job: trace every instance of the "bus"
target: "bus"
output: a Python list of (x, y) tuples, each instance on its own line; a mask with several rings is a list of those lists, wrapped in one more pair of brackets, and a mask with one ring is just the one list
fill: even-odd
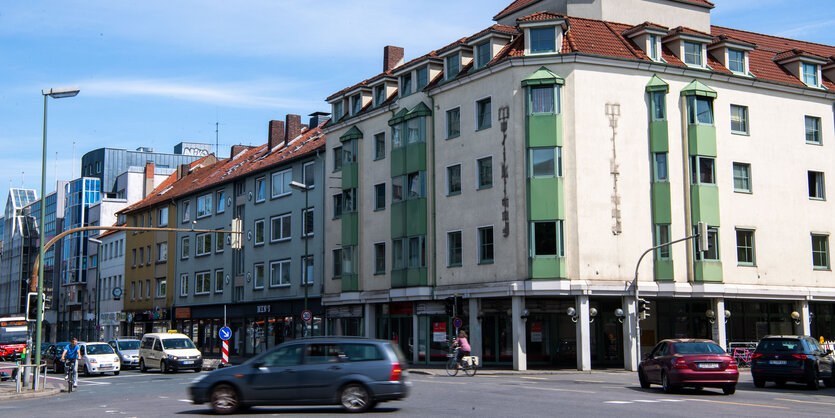
[(25, 349), (28, 335), (28, 325), (25, 317), (21, 316), (19, 317), (0, 317), (0, 361), (15, 361), (20, 360)]

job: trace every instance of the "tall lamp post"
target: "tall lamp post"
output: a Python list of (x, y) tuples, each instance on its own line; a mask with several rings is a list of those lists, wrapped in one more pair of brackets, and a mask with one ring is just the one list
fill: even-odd
[(97, 245), (96, 262), (96, 296), (95, 319), (95, 335), (97, 341), (103, 341), (100, 321), (100, 315), (101, 311), (100, 307), (101, 297), (101, 276), (100, 272), (101, 266), (101, 248), (103, 243), (98, 239), (88, 237), (86, 241), (94, 243)]
[[(44, 261), (45, 227), (45, 209), (44, 201), (46, 182), (47, 135), (47, 96), (51, 97), (55, 99), (73, 97), (77, 95), (80, 90), (76, 87), (63, 87), (59, 88), (42, 89), (42, 93), (44, 100), (43, 135), (42, 151), (41, 206), (39, 224), (39, 259)], [(42, 337), (43, 301), (44, 262), (40, 262), (38, 266), (37, 300), (37, 310), (35, 330), (35, 343), (34, 350), (35, 364), (39, 365), (41, 360), (40, 349)], [(37, 386), (37, 378), (35, 383)]]
[(307, 263), (309, 262), (308, 243), (308, 238), (306, 230), (306, 219), (309, 209), (308, 193), (311, 188), (306, 184), (292, 180), (289, 185), (293, 188), (304, 191), (305, 199), (305, 207), (304, 216), (302, 216), (302, 233), (305, 238), (305, 254), (304, 258), (305, 262), (303, 266), (303, 277), (305, 281), (303, 284), (304, 288), (304, 310), (308, 311), (308, 293), (309, 281)]

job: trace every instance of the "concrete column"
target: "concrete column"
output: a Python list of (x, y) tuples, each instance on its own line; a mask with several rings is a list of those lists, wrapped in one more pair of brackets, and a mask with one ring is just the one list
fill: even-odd
[(418, 364), (419, 354), (418, 346), (419, 344), (419, 320), (418, 316), (415, 312), (413, 315), (413, 325), (411, 341), (408, 342), (411, 348), (412, 352), (412, 364)]
[(578, 317), (576, 322), (577, 366), (578, 370), (583, 371), (591, 371), (591, 359), (590, 338), (589, 297), (585, 295), (576, 296), (576, 313)]
[(482, 336), (481, 323), (478, 318), (480, 309), (480, 300), (477, 298), (470, 298), (468, 307), (469, 321), (469, 341), (472, 350), (471, 353), (474, 356), (482, 357)]
[(796, 303), (796, 307), (797, 311), (800, 315), (801, 323), (797, 327), (797, 331), (802, 335), (811, 336), (811, 322), (810, 309), (809, 304), (807, 300), (803, 300)]
[(726, 326), (725, 319), (725, 307), (723, 298), (712, 299), (711, 308), (715, 313), (715, 319), (712, 325), (712, 330), (713, 338), (723, 349), (727, 350)]
[(371, 338), (376, 338), (376, 312), (375, 305), (370, 303), (364, 304), (364, 336)]
[(512, 338), (513, 350), (513, 369), (521, 371), (527, 370), (526, 351), (526, 335), (525, 322), (521, 317), (524, 310), (524, 298), (520, 296), (512, 296), (512, 309), (511, 316), (513, 339)]
[(635, 326), (637, 319), (636, 317), (637, 309), (634, 297), (630, 296), (626, 296), (622, 298), (622, 308), (624, 312), (623, 326), (624, 366), (626, 370), (633, 371), (637, 371), (639, 359), (638, 345)]

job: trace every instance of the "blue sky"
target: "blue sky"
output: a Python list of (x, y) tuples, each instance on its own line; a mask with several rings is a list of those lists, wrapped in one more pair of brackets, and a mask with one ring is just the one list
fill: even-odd
[[(492, 25), (492, 16), (509, 4), (511, 0), (367, 0), (355, 1), (239, 0), (144, 0), (140, 2), (101, 0), (0, 1), (0, 142), (7, 151), (0, 155), (0, 191), (5, 204), (8, 186), (40, 189), (43, 102), (40, 89), (76, 84), (82, 91), (76, 98), (49, 100), (47, 167), (47, 192), (53, 191), (55, 177), (68, 180), (79, 175), (80, 156), (90, 150), (105, 146), (133, 149), (148, 145), (157, 151), (172, 152), (174, 144), (184, 141), (215, 143), (215, 122), (219, 123), (220, 156), (227, 156), (231, 144), (264, 144), (269, 119), (283, 119), (286, 113), (306, 115), (317, 110), (330, 111), (324, 97), (381, 71), (383, 46), (390, 44), (405, 47), (408, 60)], [(830, 0), (713, 0), (712, 24), (835, 45), (835, 8)]]

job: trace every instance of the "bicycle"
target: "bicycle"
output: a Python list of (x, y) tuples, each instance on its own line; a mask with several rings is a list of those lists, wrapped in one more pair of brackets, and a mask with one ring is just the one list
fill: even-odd
[(64, 362), (65, 375), (65, 379), (67, 382), (67, 392), (72, 392), (76, 383), (75, 379), (76, 379), (75, 367), (76, 359), (65, 359)]
[(460, 350), (460, 347), (454, 347), (451, 352), (447, 354), (446, 371), (449, 376), (456, 376), (459, 369), (463, 370), (467, 376), (474, 376), (477, 372), (479, 364), (478, 357), (476, 356), (462, 356), (460, 364), (458, 361), (458, 354)]

